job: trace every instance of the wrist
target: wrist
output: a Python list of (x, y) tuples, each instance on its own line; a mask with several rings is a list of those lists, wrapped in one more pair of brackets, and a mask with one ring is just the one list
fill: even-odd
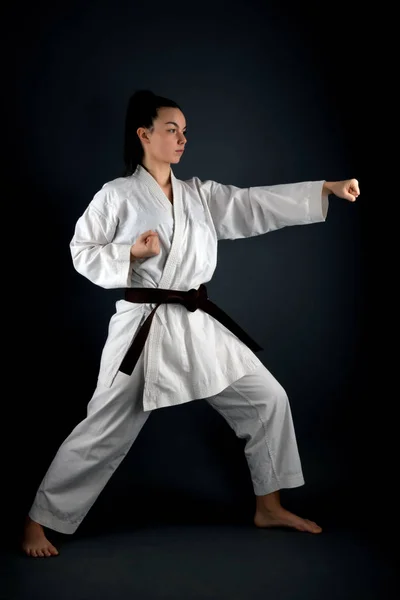
[(333, 193), (333, 186), (334, 182), (331, 182), (325, 181), (322, 189), (323, 194), (328, 195)]

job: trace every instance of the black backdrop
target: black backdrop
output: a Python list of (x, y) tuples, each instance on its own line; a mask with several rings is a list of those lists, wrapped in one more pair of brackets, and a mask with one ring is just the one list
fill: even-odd
[[(327, 17), (319, 3), (192, 3), (102, 2), (59, 2), (53, 6), (19, 4), (17, 45), (15, 121), (4, 119), (11, 127), (6, 161), (13, 227), (5, 227), (13, 239), (8, 261), (16, 302), (8, 314), (18, 333), (12, 336), (10, 373), (18, 391), (9, 401), (17, 411), (13, 442), (21, 452), (16, 460), (13, 509), (22, 517), (56, 449), (84, 414), (94, 386), (108, 322), (121, 291), (99, 289), (72, 270), (69, 248), (75, 222), (102, 183), (121, 175), (123, 128), (127, 100), (134, 89), (147, 88), (177, 101), (184, 109), (189, 131), (187, 153), (174, 171), (181, 180), (194, 175), (244, 187), (305, 180), (359, 178), (362, 193), (356, 205), (331, 197), (327, 223), (290, 228), (252, 239), (220, 242), (218, 267), (209, 288), (212, 298), (265, 347), (259, 356), (289, 393), (306, 481), (305, 487), (282, 493), (289, 507), (321, 521), (347, 517), (361, 521), (370, 511), (370, 495), (380, 489), (388, 463), (386, 431), (380, 426), (386, 397), (378, 393), (380, 347), (372, 343), (376, 307), (371, 303), (371, 229), (373, 220), (362, 138), (367, 100), (364, 94), (362, 72), (366, 65), (364, 29), (357, 27), (357, 9), (336, 4)], [(252, 518), (253, 496), (241, 441), (204, 401), (156, 411), (82, 525), (94, 525), (106, 515), (109, 524), (154, 517), (154, 499), (160, 519)], [(384, 426), (392, 419), (384, 409)], [(385, 506), (379, 494), (374, 506)]]

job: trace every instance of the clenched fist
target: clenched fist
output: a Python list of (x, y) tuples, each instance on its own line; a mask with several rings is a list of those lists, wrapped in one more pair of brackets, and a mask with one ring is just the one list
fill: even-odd
[(131, 248), (131, 260), (134, 260), (136, 258), (144, 258), (154, 256), (160, 254), (160, 247), (158, 233), (152, 230), (149, 230), (139, 235), (139, 236), (135, 243)]
[(331, 182), (325, 182), (323, 186), (325, 192), (331, 193), (339, 197), (353, 202), (357, 199), (360, 194), (360, 192), (358, 180), (353, 178), (353, 179)]

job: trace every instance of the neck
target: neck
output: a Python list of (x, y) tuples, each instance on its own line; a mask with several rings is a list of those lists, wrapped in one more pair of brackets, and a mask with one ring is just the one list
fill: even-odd
[(161, 163), (154, 161), (145, 158), (142, 163), (142, 166), (148, 171), (161, 187), (167, 187), (171, 181), (171, 168), (169, 163)]

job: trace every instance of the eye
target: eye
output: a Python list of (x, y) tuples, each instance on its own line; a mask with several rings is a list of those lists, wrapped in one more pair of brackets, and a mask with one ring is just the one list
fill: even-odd
[[(170, 132), (176, 132), (176, 128), (172, 128), (166, 131)], [(186, 137), (187, 134), (187, 131), (186, 129), (183, 133)]]

